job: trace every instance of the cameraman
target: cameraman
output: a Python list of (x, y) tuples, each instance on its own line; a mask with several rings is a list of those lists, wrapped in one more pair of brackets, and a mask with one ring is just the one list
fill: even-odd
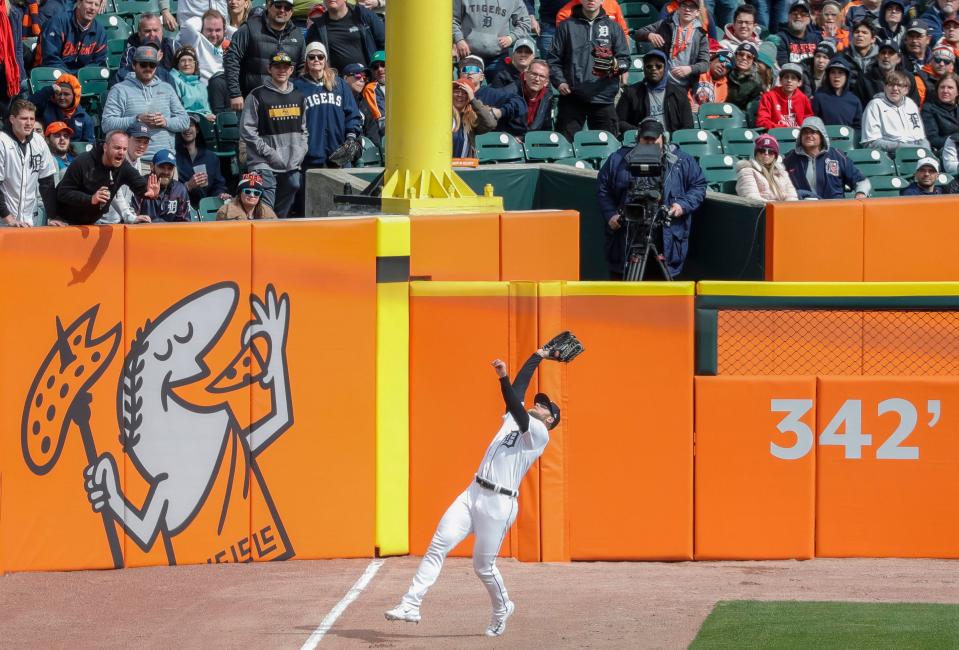
[[(702, 170), (696, 160), (674, 145), (665, 145), (663, 124), (653, 118), (647, 118), (639, 124), (638, 144), (657, 144), (663, 149), (663, 178), (636, 178), (635, 190), (657, 191), (662, 195), (661, 203), (669, 218), (663, 229), (661, 253), (671, 277), (675, 277), (681, 272), (687, 253), (692, 214), (704, 201), (707, 185)], [(608, 158), (598, 173), (598, 203), (606, 228), (606, 253), (612, 279), (622, 279), (624, 270), (626, 239), (622, 215), (634, 180), (626, 159), (632, 147), (625, 146)]]

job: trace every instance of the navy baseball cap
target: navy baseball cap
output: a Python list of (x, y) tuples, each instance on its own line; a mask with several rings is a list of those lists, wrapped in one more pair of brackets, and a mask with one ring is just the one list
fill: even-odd
[(537, 393), (534, 397), (534, 404), (540, 405), (549, 410), (554, 420), (553, 424), (548, 428), (553, 429), (559, 424), (561, 417), (560, 409), (558, 405), (550, 400), (548, 396), (544, 393)]
[(156, 152), (152, 160), (153, 165), (162, 165), (167, 164), (176, 166), (176, 159), (173, 153), (167, 149), (161, 149)]
[(365, 66), (359, 63), (351, 63), (344, 66), (341, 71), (341, 76), (349, 76), (366, 72), (367, 70)]
[(144, 138), (150, 139), (151, 137), (150, 129), (145, 124), (137, 123), (127, 129), (126, 134), (131, 137)]

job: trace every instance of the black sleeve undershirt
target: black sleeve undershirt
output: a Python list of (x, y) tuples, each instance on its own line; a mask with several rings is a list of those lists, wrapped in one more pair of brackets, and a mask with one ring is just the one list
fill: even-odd
[(523, 405), (510, 383), (508, 377), (500, 377), (501, 390), (507, 409), (519, 426), (521, 432), (526, 432), (529, 428), (529, 414), (524, 410)]
[(513, 390), (518, 396), (521, 402), (525, 396), (528, 386), (533, 374), (543, 358), (534, 352), (525, 363), (517, 374), (512, 385)]
[(47, 221), (57, 218), (56, 209), (56, 190), (53, 175), (39, 179), (39, 190), (46, 214)]

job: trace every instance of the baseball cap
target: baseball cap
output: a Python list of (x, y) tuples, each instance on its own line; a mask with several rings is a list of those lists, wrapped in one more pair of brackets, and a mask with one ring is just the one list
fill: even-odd
[(131, 137), (151, 139), (151, 134), (150, 129), (145, 124), (137, 123), (127, 129), (126, 134)]
[(279, 50), (271, 56), (269, 63), (270, 66), (277, 65), (293, 65), (293, 61), (289, 54), (283, 50)]
[(878, 43), (878, 50), (880, 51), (886, 49), (892, 50), (898, 54), (901, 50), (898, 42), (894, 40), (886, 40)]
[(789, 5), (789, 13), (797, 9), (804, 9), (807, 13), (811, 13), (811, 8), (809, 3), (804, 0), (797, 0)]
[(836, 46), (834, 42), (828, 40), (824, 40), (819, 42), (816, 46), (815, 50), (815, 54), (825, 54), (831, 58), (835, 55), (837, 51)]
[(73, 129), (68, 126), (64, 121), (56, 121), (49, 124), (44, 131), (44, 136), (49, 136), (66, 130), (71, 138), (74, 133)]
[(534, 404), (543, 406), (549, 410), (554, 420), (553, 424), (549, 427), (550, 429), (554, 428), (559, 424), (561, 417), (560, 409), (559, 406), (550, 400), (547, 394), (543, 393), (537, 393), (534, 397)]
[(939, 161), (933, 157), (923, 157), (918, 160), (916, 166), (917, 170), (924, 166), (930, 166), (934, 168), (936, 172), (940, 171)]
[(758, 49), (753, 43), (749, 42), (743, 42), (736, 48), (736, 52), (747, 52), (753, 55), (754, 58), (758, 56)]
[(159, 64), (160, 59), (158, 50), (156, 48), (149, 45), (145, 45), (136, 48), (134, 55), (134, 62), (139, 62)]
[(771, 149), (778, 155), (780, 152), (779, 144), (777, 140), (774, 136), (768, 134), (764, 134), (755, 139), (755, 150), (764, 149)]
[(470, 55), (460, 60), (458, 67), (461, 70), (467, 66), (477, 66), (483, 71), (485, 71), (485, 64), (482, 58), (478, 56), (474, 55)]
[(169, 149), (161, 149), (156, 152), (153, 157), (152, 162), (155, 165), (162, 165), (167, 164), (176, 166), (176, 157)]
[(536, 46), (533, 40), (527, 37), (522, 37), (517, 39), (512, 48), (513, 52), (522, 47), (528, 48), (533, 54), (535, 56), (537, 52)]
[(952, 47), (946, 44), (940, 44), (932, 49), (932, 56), (935, 58), (939, 58), (954, 61), (956, 58), (955, 53)]
[(908, 25), (906, 32), (914, 32), (924, 36), (928, 33), (928, 26), (924, 21), (920, 20), (914, 20)]
[(188, 117), (190, 121), (195, 123), (198, 125), (202, 123), (202, 121), (206, 119), (204, 115), (200, 113), (191, 111), (187, 113)]
[(357, 74), (366, 72), (366, 67), (359, 63), (351, 63), (342, 67), (341, 74), (343, 76), (349, 76)]
[(803, 78), (803, 71), (800, 65), (793, 63), (786, 63), (781, 66), (780, 71), (780, 77), (785, 73), (790, 73), (795, 74), (801, 81)]
[(942, 23), (944, 25), (951, 22), (954, 23), (959, 23), (959, 16), (955, 15), (948, 16), (943, 18)]
[(370, 61), (371, 65), (375, 63), (381, 63), (386, 64), (386, 56), (385, 51), (379, 50), (374, 53)]
[(664, 135), (664, 127), (661, 122), (654, 118), (645, 118), (639, 125), (637, 137), (655, 138)]
[(293, 8), (293, 3), (289, 0), (271, 0), (270, 4), (277, 5), (287, 5), (291, 8)]
[(318, 51), (326, 58), (328, 58), (328, 54), (327, 49), (320, 41), (313, 41), (306, 46), (305, 51), (305, 57), (312, 53)]

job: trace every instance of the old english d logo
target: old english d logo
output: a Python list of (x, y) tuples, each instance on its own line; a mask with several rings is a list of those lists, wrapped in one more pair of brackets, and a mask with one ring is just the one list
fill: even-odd
[[(286, 355), (290, 305), (286, 293), (278, 297), (273, 285), (267, 286), (263, 299), (251, 295), (252, 321), (246, 324), (239, 342), (222, 342), (240, 348), (233, 361), (204, 388), (214, 406), (193, 404), (178, 394), (177, 388), (201, 384), (212, 375), (203, 358), (220, 342), (236, 310), (240, 295), (236, 283), (224, 282), (206, 287), (180, 300), (136, 332), (124, 362), (117, 392), (117, 415), (120, 439), (130, 466), (150, 488), (143, 502), (131, 502), (120, 487), (117, 459), (111, 453), (97, 454), (89, 424), (91, 404), (89, 391), (115, 353), (120, 339), (120, 323), (97, 338), (95, 324), (96, 306), (65, 328), (57, 321), (57, 340), (35, 376), (25, 404), (21, 430), (23, 456), (33, 473), (44, 475), (56, 464), (70, 422), (78, 424), (89, 466), (79, 478), (95, 511), (101, 514), (115, 567), (124, 565), (114, 521), (142, 551), (149, 551), (160, 541), (169, 564), (175, 564), (178, 541), (202, 548), (208, 563), (288, 559), (295, 554), (256, 460), (257, 456), (293, 424)], [(254, 384), (271, 394), (273, 407), (267, 415), (243, 429), (223, 394)], [(252, 534), (236, 539), (236, 529), (249, 530), (251, 498), (266, 505), (271, 520), (254, 522)]]

